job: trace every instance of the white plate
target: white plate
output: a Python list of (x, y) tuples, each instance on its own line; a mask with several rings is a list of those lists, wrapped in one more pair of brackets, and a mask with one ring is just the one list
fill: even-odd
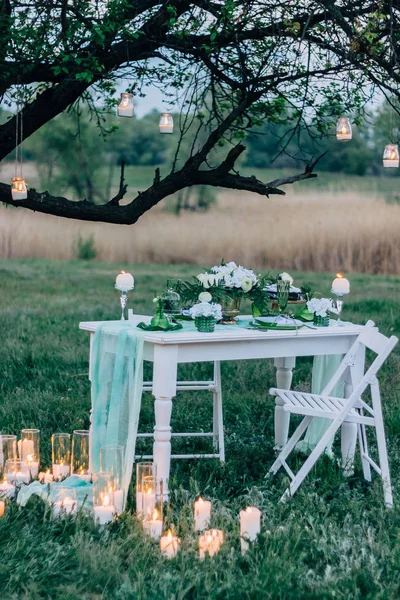
[(301, 326), (305, 324), (297, 319), (280, 316), (273, 316), (271, 317), (255, 317), (255, 321), (267, 323), (272, 324), (287, 326)]

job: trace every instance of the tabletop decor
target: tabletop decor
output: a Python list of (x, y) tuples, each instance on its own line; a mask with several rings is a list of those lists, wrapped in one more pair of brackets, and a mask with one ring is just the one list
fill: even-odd
[(178, 281), (175, 285), (175, 289), (180, 295), (184, 303), (193, 305), (198, 299), (199, 295), (206, 290), (211, 294), (213, 300), (221, 304), (222, 318), (220, 324), (237, 324), (236, 318), (240, 313), (240, 305), (243, 298), (248, 298), (256, 305), (263, 307), (266, 299), (264, 289), (267, 283), (272, 281), (269, 275), (263, 276), (257, 275), (251, 270), (232, 262), (226, 263), (222, 260), (222, 263), (194, 277), (194, 282), (184, 282)]
[(162, 295), (154, 297), (153, 302), (157, 304), (156, 310), (156, 314), (152, 318), (149, 325), (141, 321), (137, 326), (137, 327), (146, 331), (173, 331), (177, 330), (182, 329), (182, 324), (174, 321), (169, 317), (164, 314), (164, 304)]
[[(306, 286), (299, 288), (293, 285), (293, 279), (286, 271), (279, 274), (268, 283), (264, 289), (268, 296), (271, 302), (271, 311), (285, 311), (288, 306), (298, 312), (305, 307), (306, 302), (310, 296), (310, 289)], [(262, 316), (262, 315), (253, 313), (253, 317)], [(264, 311), (263, 315), (264, 315), (268, 315), (268, 311)], [(288, 308), (288, 313), (293, 311)]]
[(196, 327), (199, 332), (213, 332), (215, 328), (215, 323), (222, 319), (222, 312), (220, 304), (207, 302), (201, 302), (194, 305), (189, 311), (190, 315), (195, 322)]
[(322, 326), (326, 327), (329, 326), (329, 313), (335, 312), (332, 299), (328, 298), (313, 298), (307, 302), (308, 311), (314, 314), (313, 324), (317, 326)]
[(134, 277), (129, 273), (124, 272), (126, 271), (121, 271), (116, 279), (115, 288), (120, 291), (120, 298), (121, 312), (121, 321), (127, 320), (125, 318), (125, 310), (127, 303), (128, 295), (128, 291), (134, 289)]
[(342, 326), (341, 317), (340, 319), (344, 301), (344, 296), (350, 293), (350, 283), (341, 273), (337, 273), (335, 279), (332, 283), (331, 291), (336, 297), (336, 303), (335, 301), (338, 317), (336, 324), (338, 326)]
[(167, 282), (167, 290), (160, 295), (163, 305), (164, 313), (166, 316), (173, 317), (177, 316), (181, 314), (181, 298), (178, 292), (175, 291), (170, 283), (169, 279)]

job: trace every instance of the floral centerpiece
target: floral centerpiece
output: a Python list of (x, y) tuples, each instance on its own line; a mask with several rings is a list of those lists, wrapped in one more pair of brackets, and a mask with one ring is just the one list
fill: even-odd
[(264, 290), (265, 286), (273, 280), (270, 276), (264, 276), (256, 275), (253, 271), (233, 262), (225, 263), (223, 260), (222, 263), (207, 270), (194, 277), (194, 282), (178, 282), (176, 289), (184, 302), (192, 304), (197, 301), (199, 295), (206, 290), (211, 294), (213, 300), (221, 304), (222, 316), (222, 324), (229, 324), (236, 323), (235, 318), (240, 312), (240, 303), (243, 297), (247, 297), (255, 304), (263, 307), (268, 296)]
[(194, 319), (197, 330), (203, 332), (210, 332), (214, 331), (216, 321), (222, 320), (222, 314), (221, 305), (217, 303), (211, 303), (212, 295), (204, 291), (199, 297), (200, 301), (207, 293), (207, 299), (196, 304), (189, 310), (190, 316)]
[(334, 308), (332, 299), (328, 298), (313, 298), (307, 302), (307, 308), (309, 312), (314, 314), (314, 324), (320, 326), (329, 326), (329, 313), (337, 312), (335, 308)]

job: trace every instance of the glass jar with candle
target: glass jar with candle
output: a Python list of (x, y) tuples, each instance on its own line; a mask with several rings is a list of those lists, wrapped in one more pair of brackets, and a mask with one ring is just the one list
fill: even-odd
[(160, 117), (159, 126), (159, 132), (162, 134), (172, 134), (174, 125), (173, 122), (173, 117), (171, 113), (166, 112), (162, 113), (161, 113)]
[(71, 473), (84, 477), (86, 479), (89, 475), (89, 430), (73, 430), (72, 443), (71, 466)]
[(112, 475), (109, 473), (101, 472), (93, 474), (93, 503), (94, 519), (97, 524), (104, 525), (112, 520), (117, 512), (114, 505), (114, 483)]
[(163, 503), (161, 495), (157, 500), (157, 478), (153, 476), (142, 478), (142, 483), (143, 529), (152, 538), (157, 540), (161, 537), (163, 522)]
[(17, 437), (14, 435), (8, 435), (2, 434), (0, 437), (0, 480), (3, 480), (4, 476), (5, 468), (5, 464), (7, 460), (15, 460), (17, 457)]
[(40, 460), (40, 429), (23, 429), (21, 432), (21, 439), (18, 443), (18, 450), (19, 458), (25, 461), (29, 469), (32, 479), (34, 479), (38, 476)]
[(122, 446), (113, 446), (102, 446), (100, 449), (100, 471), (108, 473), (113, 477), (113, 485), (114, 505), (117, 513), (119, 514), (122, 512), (124, 504), (124, 494), (122, 484), (124, 460), (124, 450)]
[(143, 479), (146, 477), (156, 477), (156, 469), (155, 465), (151, 462), (138, 462), (136, 465), (136, 509), (138, 514), (143, 514)]
[(23, 484), (29, 484), (31, 478), (29, 469), (25, 461), (17, 459), (8, 459), (5, 464), (5, 470), (4, 474), (6, 481), (10, 484), (14, 486), (19, 486)]
[(66, 433), (56, 433), (51, 436), (52, 450), (52, 465), (53, 475), (55, 480), (61, 480), (68, 476), (70, 472), (71, 451), (70, 450), (70, 434)]

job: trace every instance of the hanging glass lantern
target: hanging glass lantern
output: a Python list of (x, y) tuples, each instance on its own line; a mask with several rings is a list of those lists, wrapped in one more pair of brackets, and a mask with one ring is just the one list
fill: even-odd
[(171, 113), (161, 113), (159, 125), (159, 132), (162, 134), (172, 134), (173, 132), (173, 117)]
[(386, 168), (394, 168), (399, 167), (399, 149), (397, 144), (389, 144), (385, 146), (383, 157), (383, 166)]
[(120, 101), (117, 110), (117, 115), (120, 117), (133, 117), (134, 113), (133, 94), (129, 93), (121, 93)]
[(352, 139), (352, 129), (351, 124), (349, 119), (345, 117), (340, 117), (337, 122), (336, 129), (336, 136), (338, 141), (348, 141)]
[(27, 198), (27, 185), (23, 177), (14, 177), (11, 181), (11, 193), (13, 200), (22, 200)]

